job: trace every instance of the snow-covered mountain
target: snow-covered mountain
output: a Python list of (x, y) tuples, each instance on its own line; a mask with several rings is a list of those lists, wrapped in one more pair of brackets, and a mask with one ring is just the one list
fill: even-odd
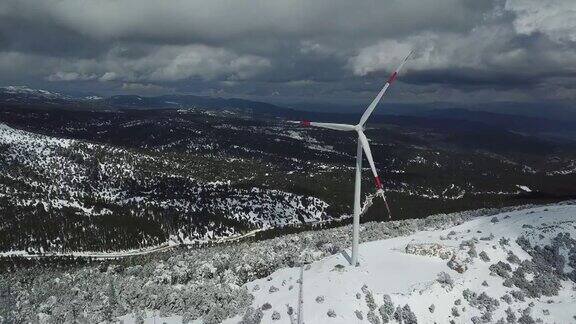
[[(118, 251), (156, 247), (170, 243), (190, 243), (241, 235), (258, 229), (297, 225), (344, 219), (351, 213), (350, 191), (354, 165), (353, 138), (349, 135), (314, 128), (308, 129), (276, 119), (260, 118), (226, 107), (237, 107), (229, 102), (217, 109), (142, 110), (138, 109), (102, 110), (96, 98), (93, 102), (95, 110), (63, 109), (61, 105), (43, 106), (0, 103), (0, 124), (11, 125), (0, 128), (0, 213), (12, 216), (0, 219), (0, 251), (47, 252), (56, 253)], [(396, 124), (368, 129), (374, 156), (381, 174), (393, 214), (403, 218), (419, 218), (433, 213), (517, 204), (550, 202), (574, 197), (576, 190), (575, 156), (576, 146), (553, 144), (515, 134), (494, 133), (494, 129), (453, 129), (443, 122), (431, 128), (424, 121), (396, 119)], [(63, 96), (40, 90), (11, 87), (8, 92), (59, 98)], [(383, 204), (379, 201), (365, 214), (364, 220), (381, 220)], [(375, 190), (370, 172), (364, 172), (363, 187), (366, 195)], [(278, 235), (277, 230), (257, 235)]]
[[(8, 142), (10, 130), (3, 128), (0, 149), (0, 163), (11, 162), (0, 176), (0, 193), (4, 190), (10, 203), (0, 204), (0, 212), (17, 216), (2, 220), (10, 224), (0, 228), (8, 233), (0, 238), (0, 250), (46, 249), (59, 252), (121, 250), (155, 246), (169, 240), (190, 242), (210, 237), (209, 230), (229, 234), (242, 223), (243, 231), (258, 228), (307, 223), (318, 220), (338, 219), (349, 215), (351, 208), (349, 199), (354, 157), (352, 137), (324, 130), (308, 129), (274, 120), (253, 118), (246, 115), (199, 109), (98, 111), (25, 108), (0, 104), (0, 120), (14, 130), (27, 130), (26, 136), (18, 136), (16, 141)], [(416, 218), (439, 212), (568, 199), (576, 192), (574, 147), (528, 142), (523, 143), (535, 151), (499, 153), (478, 149), (474, 144), (479, 136), (402, 126), (394, 129), (386, 127), (369, 129), (373, 150), (394, 214), (404, 218)], [(96, 216), (98, 231), (86, 232), (80, 243), (73, 234), (62, 233), (63, 213)], [(28, 224), (39, 232), (26, 227), (13, 231), (21, 216), (31, 214), (39, 215), (34, 219), (49, 219), (49, 225)], [(220, 183), (201, 197), (195, 195), (198, 182)], [(376, 220), (383, 216), (377, 202), (364, 219)], [(364, 193), (373, 191), (373, 182), (368, 172), (364, 172)], [(460, 149), (448, 144), (454, 138), (470, 138)], [(233, 210), (211, 208), (216, 204), (223, 206), (237, 202)], [(82, 228), (81, 223), (88, 218), (80, 217), (79, 222), (70, 222), (67, 226)], [(265, 200), (248, 200), (263, 193), (270, 194)], [(120, 228), (127, 233), (119, 243), (117, 232)], [(228, 195), (228, 187), (234, 187), (238, 194)], [(126, 219), (135, 222), (119, 224), (114, 222)], [(143, 225), (142, 216), (152, 222)], [(282, 216), (291, 213), (290, 222)], [(219, 220), (211, 226), (213, 215)], [(207, 222), (197, 230), (198, 222)], [(15, 206), (15, 211), (1, 208)], [(286, 211), (277, 217), (276, 210)], [(306, 210), (311, 203), (315, 211)], [(514, 147), (515, 140), (505, 147)], [(189, 234), (179, 234), (181, 228)]]
[(68, 103), (79, 100), (72, 97), (59, 93), (40, 89), (35, 89), (24, 86), (7, 86), (5, 87), (0, 87), (0, 103), (11, 104), (43, 104), (64, 103)]
[(116, 95), (109, 97), (102, 97), (97, 95), (79, 96), (71, 96), (56, 92), (22, 86), (0, 87), (0, 104), (24, 106), (31, 108), (57, 106), (64, 108), (70, 108), (78, 110), (105, 110), (128, 109), (182, 109), (196, 108), (218, 110), (226, 110), (247, 113), (251, 115), (282, 116), (300, 114), (299, 112), (267, 103), (233, 98), (224, 98), (179, 94), (155, 96), (154, 97), (134, 95)]
[[(53, 137), (15, 129), (0, 123), (0, 211), (5, 217), (0, 218), (0, 254), (28, 254), (32, 252), (67, 252), (111, 250), (112, 245), (119, 250), (141, 248), (164, 244), (189, 244), (236, 236), (249, 230), (266, 229), (293, 224), (316, 222), (326, 217), (327, 204), (318, 198), (253, 186), (237, 186), (224, 179), (217, 181), (206, 181), (189, 176), (188, 166), (197, 160), (167, 159), (153, 154), (106, 145)], [(65, 223), (65, 232), (59, 222)]]
[(25, 95), (37, 97), (50, 98), (70, 98), (62, 94), (41, 89), (36, 89), (30, 88), (26, 86), (7, 86), (5, 87), (0, 87), (0, 93), (16, 95)]
[(296, 323), (301, 288), (303, 323), (572, 323), (576, 321), (576, 207), (575, 201), (541, 207), (516, 207), (503, 210), (482, 210), (431, 216), (425, 219), (364, 223), (361, 228), (360, 267), (349, 267), (345, 255), (349, 247), (350, 226), (288, 235), (264, 241), (217, 246), (204, 249), (174, 251), (129, 262), (118, 261), (61, 270), (12, 271), (0, 278), (0, 291), (8, 292), (0, 296), (0, 318), (28, 322), (37, 319), (42, 323), (73, 321), (101, 322), (121, 320), (125, 323), (220, 323)]
[(25, 86), (6, 86), (0, 88), (0, 106), (27, 108), (65, 108), (77, 110), (101, 109), (105, 111), (104, 98), (96, 95), (80, 96), (74, 96), (68, 95), (58, 92), (32, 88)]
[[(481, 217), (447, 229), (418, 232), (412, 235), (365, 243), (360, 246), (360, 267), (350, 267), (342, 252), (304, 267), (303, 284), (303, 318), (306, 323), (450, 323), (534, 323), (534, 319), (546, 323), (576, 323), (576, 205), (536, 208), (500, 214), (492, 217)], [(287, 313), (288, 307), (297, 310), (299, 295), (299, 268), (284, 268), (267, 277), (248, 283), (247, 288), (255, 297), (252, 305), (255, 316), (263, 316), (263, 322), (288, 323), (294, 322)], [(236, 319), (225, 322), (237, 323)]]

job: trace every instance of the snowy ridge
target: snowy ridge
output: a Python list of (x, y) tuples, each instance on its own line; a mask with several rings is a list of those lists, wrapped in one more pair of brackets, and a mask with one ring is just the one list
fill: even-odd
[[(360, 248), (360, 268), (351, 268), (343, 254), (334, 255), (305, 267), (304, 278), (304, 322), (309, 323), (398, 323), (394, 318), (402, 318), (404, 323), (445, 323), (515, 323), (518, 319), (522, 324), (538, 319), (545, 323), (570, 323), (576, 320), (576, 205), (537, 208), (500, 214), (493, 217), (481, 217), (449, 229), (418, 232), (412, 235), (362, 244)], [(293, 323), (296, 313), (291, 317), (288, 313), (297, 309), (299, 268), (284, 268), (267, 277), (251, 282), (246, 285), (255, 298), (252, 304), (253, 312), (245, 318), (262, 318), (262, 323)], [(240, 316), (225, 323), (237, 323)]]
[(64, 97), (64, 96), (58, 93), (54, 93), (46, 90), (38, 89), (33, 89), (26, 86), (8, 86), (4, 87), (0, 87), (0, 92), (2, 92), (10, 94), (23, 94), (41, 96), (48, 97)]
[(77, 100), (69, 96), (61, 94), (62, 93), (53, 92), (41, 89), (33, 89), (26, 86), (8, 86), (4, 87), (0, 87), (0, 96), (3, 95), (7, 98), (0, 98), (0, 101), (4, 100), (7, 102), (20, 102), (44, 100), (47, 102), (50, 102), (55, 100), (62, 101), (72, 101)]

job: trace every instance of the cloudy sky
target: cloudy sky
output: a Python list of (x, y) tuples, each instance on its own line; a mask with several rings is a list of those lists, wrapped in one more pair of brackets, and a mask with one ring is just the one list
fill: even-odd
[(387, 0), (360, 1), (340, 0), (203, 0), (0, 0), (0, 85), (25, 85), (69, 92), (161, 94), (166, 93), (187, 93), (265, 99), (275, 102), (369, 102), (389, 73), (411, 48), (416, 52), (387, 100), (412, 103), (447, 102), (475, 103), (495, 101), (534, 102), (547, 101), (574, 102), (576, 95), (576, 0)]

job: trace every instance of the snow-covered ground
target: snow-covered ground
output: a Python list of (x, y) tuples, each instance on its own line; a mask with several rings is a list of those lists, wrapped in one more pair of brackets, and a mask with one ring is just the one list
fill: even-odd
[[(540, 319), (545, 323), (576, 323), (576, 241), (561, 235), (568, 233), (572, 238), (576, 237), (576, 205), (561, 206), (543, 207), (500, 214), (494, 217), (480, 217), (448, 229), (417, 232), (412, 235), (365, 243), (360, 246), (360, 267), (350, 267), (343, 253), (337, 254), (305, 266), (303, 285), (303, 318), (305, 323), (382, 323), (385, 316), (394, 322), (394, 316), (403, 317), (405, 324), (416, 318), (419, 323), (491, 323), (495, 322), (508, 323), (531, 323), (530, 319)], [(268, 277), (245, 284), (254, 297), (252, 305), (254, 311), (244, 316), (248, 321), (261, 318), (262, 323), (296, 323), (299, 295), (299, 268), (283, 268)], [(238, 323), (243, 316), (237, 316), (224, 323)]]
[(267, 240), (219, 245), (195, 249), (178, 249), (125, 262), (116, 260), (65, 269), (24, 269), (8, 272), (0, 277), (0, 319), (13, 322), (64, 323), (76, 319), (81, 322), (95, 323), (121, 321), (125, 323), (192, 323), (196, 324), (237, 323), (296, 323), (300, 286), (298, 280), (303, 269), (303, 323), (371, 323), (396, 322), (395, 317), (405, 323), (574, 323), (576, 313), (576, 202), (570, 201), (542, 207), (521, 206), (434, 215), (421, 219), (366, 223), (362, 225), (360, 267), (351, 268), (344, 254), (349, 246), (350, 226), (290, 234)]

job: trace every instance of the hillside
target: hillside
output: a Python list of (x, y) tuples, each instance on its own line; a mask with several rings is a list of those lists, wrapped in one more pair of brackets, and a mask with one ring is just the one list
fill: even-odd
[[(543, 207), (500, 214), (490, 217), (481, 217), (447, 229), (420, 232), (407, 236), (365, 243), (360, 246), (360, 268), (350, 268), (343, 254), (334, 255), (306, 266), (303, 276), (303, 318), (306, 323), (396, 323), (399, 318), (405, 323), (495, 323), (529, 323), (540, 320), (545, 323), (565, 323), (576, 322), (576, 213), (576, 205)], [(248, 289), (255, 297), (251, 307), (262, 310), (263, 322), (292, 323), (286, 305), (296, 310), (299, 293), (299, 268), (285, 268), (277, 271), (267, 277), (247, 284)], [(237, 323), (234, 319), (225, 323)]]
[[(116, 253), (123, 250), (132, 253), (171, 246), (207, 243), (254, 233), (258, 239), (314, 227), (338, 226), (349, 221), (354, 162), (354, 137), (327, 130), (300, 127), (276, 118), (260, 118), (233, 107), (217, 109), (86, 111), (29, 107), (25, 109), (0, 105), (0, 164), (4, 172), (0, 176), (0, 210), (5, 216), (0, 219), (0, 253), (25, 254)], [(419, 218), (427, 215), (487, 207), (498, 207), (530, 203), (547, 203), (576, 197), (576, 146), (565, 143), (555, 143), (478, 123), (436, 118), (395, 117), (383, 124), (373, 123), (366, 131), (394, 216), (398, 219)], [(384, 207), (378, 202), (363, 216), (363, 221), (382, 220)], [(367, 169), (363, 174), (364, 196), (374, 192), (373, 180)], [(30, 95), (53, 96), (43, 92)]]
[(290, 311), (296, 317), (299, 286), (297, 280), (303, 267), (303, 314), (306, 323), (382, 323), (383, 316), (389, 319), (402, 318), (403, 323), (453, 322), (458, 323), (533, 323), (540, 318), (543, 323), (569, 323), (574, 321), (576, 266), (576, 204), (567, 202), (548, 206), (507, 208), (503, 210), (481, 210), (431, 216), (424, 219), (384, 222), (371, 222), (362, 224), (361, 267), (349, 268), (343, 255), (349, 248), (350, 226), (306, 232), (256, 242), (247, 242), (196, 249), (183, 249), (153, 255), (86, 265), (73, 264), (70, 259), (40, 263), (19, 258), (0, 263), (9, 266), (0, 279), (0, 318), (18, 322), (39, 319), (44, 322), (123, 320), (127, 324), (146, 319), (150, 322), (182, 323), (291, 323)]
[[(275, 190), (234, 185), (225, 180), (208, 181), (191, 177), (188, 171), (190, 162), (127, 149), (69, 139), (56, 138), (14, 129), (0, 123), (0, 161), (3, 171), (0, 175), (0, 211), (3, 216), (0, 220), (0, 251), (13, 255), (46, 252), (99, 251), (133, 249), (168, 243), (173, 244), (203, 242), (237, 235), (241, 232), (253, 229), (264, 229), (296, 223), (316, 222), (326, 217), (326, 203), (316, 198)], [(195, 161), (197, 165), (209, 162)]]

